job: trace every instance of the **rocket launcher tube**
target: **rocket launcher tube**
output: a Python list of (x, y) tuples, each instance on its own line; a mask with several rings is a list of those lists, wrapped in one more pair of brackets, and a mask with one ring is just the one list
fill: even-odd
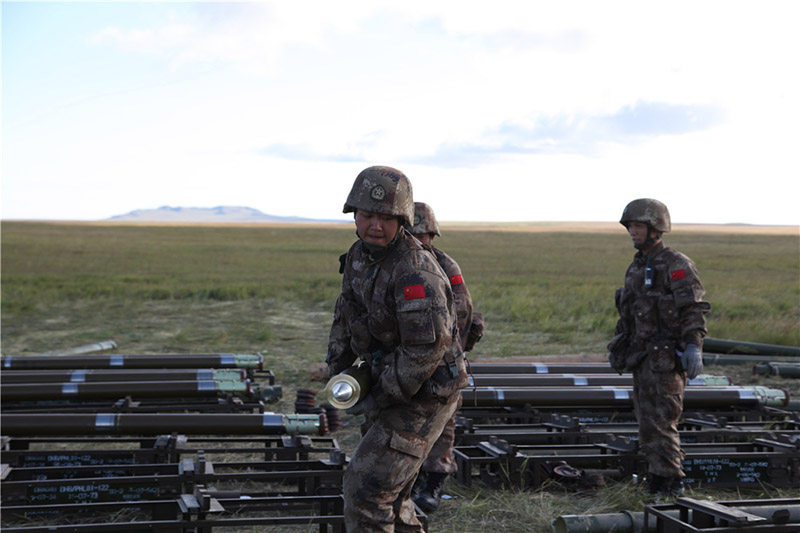
[[(614, 386), (630, 387), (634, 384), (632, 374), (621, 375), (616, 374), (587, 374), (583, 375), (569, 374), (476, 374), (468, 377), (470, 387), (544, 387), (549, 386), (556, 387), (579, 386), (585, 387)], [(702, 374), (689, 381), (688, 386), (731, 386), (731, 380), (725, 376), (718, 376)]]
[(800, 377), (800, 363), (790, 363), (771, 362), (767, 363), (754, 365), (753, 372), (754, 375), (770, 375), (792, 377)]
[[(621, 387), (478, 387), (462, 390), (462, 396), (465, 407), (489, 407), (530, 405), (535, 406), (550, 406), (554, 405), (575, 406), (632, 406), (631, 388)], [(687, 387), (684, 396), (684, 406), (694, 408), (763, 405), (786, 406), (789, 401), (786, 391), (761, 387), (743, 387), (727, 386), (719, 387), (707, 386), (705, 387)]]
[(24, 383), (7, 384), (0, 388), (0, 397), (4, 401), (41, 401), (61, 399), (112, 399), (127, 395), (137, 398), (161, 398), (218, 396), (224, 394), (234, 394), (238, 396), (248, 396), (252, 393), (250, 381), (223, 381), (205, 380), (204, 381), (116, 382)]
[(360, 401), (367, 396), (371, 387), (371, 373), (369, 365), (363, 362), (357, 366), (352, 366), (340, 373), (330, 378), (323, 392), (329, 404), (339, 409), (346, 409), (355, 405)]
[(608, 363), (574, 363), (570, 364), (558, 363), (523, 362), (513, 363), (503, 363), (473, 362), (470, 366), (472, 374), (560, 374), (568, 373), (579, 374), (596, 374), (601, 373), (605, 374), (613, 372)]
[[(644, 533), (657, 531), (659, 519), (650, 513), (646, 518), (644, 512), (625, 511), (620, 513), (585, 515), (561, 515), (552, 521), (554, 533), (606, 533), (610, 531), (622, 533)], [(733, 513), (754, 515), (749, 520), (759, 516), (765, 520), (758, 522), (750, 521), (751, 526), (758, 526), (759, 531), (770, 529), (785, 531), (800, 521), (800, 505), (797, 505), (797, 500), (789, 499), (785, 500), (751, 500), (740, 502), (706, 502), (704, 506), (709, 507), (727, 503), (722, 510)], [(663, 514), (688, 526), (694, 516), (694, 509), (681, 506), (674, 509), (661, 509)], [(746, 524), (740, 524), (742, 531), (752, 531), (753, 527), (746, 527)], [(702, 528), (702, 532), (717, 529), (710, 525), (713, 529)], [(767, 524), (774, 524), (779, 527), (768, 528)], [(687, 513), (685, 518), (681, 517), (681, 510)], [(731, 528), (723, 528), (730, 532)], [(765, 505), (758, 505), (761, 501)]]
[(151, 369), (114, 369), (44, 370), (4, 370), (0, 378), (3, 384), (23, 383), (106, 382), (137, 381), (141, 382), (158, 381), (199, 381), (203, 380), (232, 381), (244, 381), (247, 377), (247, 369), (168, 369), (162, 368), (155, 372)]
[(0, 419), (5, 436), (56, 436), (101, 434), (126, 435), (157, 435), (175, 433), (190, 435), (277, 435), (295, 433), (314, 435), (320, 434), (320, 416), (315, 414), (294, 414), (290, 415), (271, 413), (255, 414), (157, 413), (43, 414), (13, 414), (1, 413)]
[(259, 354), (138, 354), (134, 355), (115, 354), (111, 355), (65, 356), (3, 356), (1, 365), (5, 370), (74, 369), (146, 369), (179, 368), (239, 368), (263, 370), (263, 356)]
[(754, 390), (760, 404), (769, 407), (785, 407), (789, 404), (790, 396), (786, 390), (782, 389), (775, 389), (759, 386), (746, 387)]
[(719, 339), (707, 337), (703, 341), (703, 347), (704, 351), (718, 354), (737, 354), (763, 356), (770, 356), (774, 355), (783, 356), (796, 357), (800, 356), (800, 347), (750, 342), (726, 339)]
[(282, 417), (282, 423), (285, 429), (285, 432), (291, 434), (306, 434), (304, 435), (318, 434), (322, 434), (320, 423), (320, 419), (318, 415), (297, 415), (278, 415)]
[(688, 386), (731, 386), (733, 384), (729, 377), (716, 375), (705, 374), (701, 374), (688, 381)]

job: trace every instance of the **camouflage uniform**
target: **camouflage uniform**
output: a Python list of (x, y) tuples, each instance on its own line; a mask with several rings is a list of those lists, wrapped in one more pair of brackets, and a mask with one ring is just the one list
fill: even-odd
[[(620, 317), (615, 330), (615, 337), (609, 345), (611, 365), (620, 372), (631, 371), (634, 379), (633, 394), (634, 407), (639, 426), (640, 448), (647, 458), (650, 473), (666, 478), (682, 478), (681, 461), (685, 455), (681, 448), (677, 424), (682, 413), (686, 375), (676, 354), (676, 349), (683, 351), (690, 343), (702, 348), (702, 339), (707, 333), (705, 315), (710, 309), (710, 304), (703, 300), (705, 293), (694, 263), (688, 256), (667, 247), (659, 239), (646, 254), (641, 251), (636, 254), (626, 273), (624, 287), (617, 290), (615, 298)], [(652, 287), (645, 288), (645, 270), (648, 265), (654, 270)]]
[[(481, 338), (483, 330), (483, 317), (478, 313), (473, 314), (473, 306), (470, 293), (464, 281), (459, 265), (448, 255), (431, 244), (435, 236), (441, 236), (440, 228), (433, 209), (428, 204), (421, 202), (414, 202), (414, 222), (409, 231), (421, 239), (425, 234), (430, 235), (429, 246), (436, 256), (437, 261), (449, 279), (455, 298), (460, 343), (465, 352), (470, 351), (476, 342)], [(456, 418), (454, 413), (422, 466), (422, 473), (436, 473), (448, 475), (456, 472), (457, 468), (452, 452), (455, 439), (455, 430)], [(434, 487), (427, 486), (423, 489), (426, 476), (424, 475), (418, 480), (419, 490), (432, 490)], [(459, 410), (461, 405), (461, 398), (459, 398)], [(417, 500), (418, 505), (425, 506)], [(432, 496), (438, 501), (438, 496)]]
[[(448, 278), (454, 295), (457, 314), (457, 324), (461, 346), (466, 347), (469, 334), (473, 319), (473, 306), (470, 293), (464, 281), (458, 264), (448, 255), (435, 247), (431, 247), (436, 256), (437, 261), (444, 271)], [(455, 413), (447, 423), (440, 437), (438, 438), (421, 468), (422, 472), (435, 472), (445, 474), (453, 474), (458, 470), (453, 453), (456, 420)], [(457, 410), (461, 408), (462, 400), (461, 395), (459, 394)]]
[(431, 235), (428, 245), (436, 256), (437, 261), (449, 279), (455, 297), (458, 321), (459, 334), (461, 345), (465, 352), (470, 351), (474, 345), (482, 337), (484, 324), (483, 318), (480, 313), (473, 313), (471, 295), (464, 282), (459, 265), (446, 253), (433, 246), (432, 241), (435, 236), (441, 236), (440, 227), (433, 210), (428, 204), (421, 202), (414, 202), (414, 211), (413, 226), (408, 228), (410, 232), (422, 240), (424, 235)]
[(344, 261), (342, 291), (338, 299), (329, 341), (328, 363), (331, 376), (337, 374), (360, 359), (372, 364), (372, 387), (369, 394), (375, 402), (366, 407), (361, 439), (344, 474), (345, 523), (348, 531), (422, 531), (409, 496), (420, 465), (457, 407), (460, 391), (467, 383), (466, 367), (459, 342), (454, 342), (457, 332), (454, 298), (449, 282), (433, 254), (403, 228), (378, 259), (372, 256), (362, 241), (357, 241), (349, 250)]

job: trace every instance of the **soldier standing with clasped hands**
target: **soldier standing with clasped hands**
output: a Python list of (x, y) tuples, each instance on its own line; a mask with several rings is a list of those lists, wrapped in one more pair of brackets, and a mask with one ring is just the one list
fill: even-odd
[(639, 445), (648, 462), (648, 493), (659, 496), (678, 496), (683, 494), (681, 461), (686, 456), (681, 448), (677, 424), (682, 414), (684, 392), (688, 379), (694, 379), (702, 370), (702, 341), (707, 333), (705, 315), (712, 307), (704, 300), (705, 292), (694, 263), (688, 256), (663, 245), (662, 235), (671, 230), (670, 214), (665, 204), (655, 199), (645, 198), (631, 201), (624, 209), (620, 222), (626, 227), (637, 252), (625, 275), (625, 285), (615, 293), (615, 302), (620, 315), (613, 340), (608, 344), (610, 365), (619, 372), (631, 371), (634, 379), (633, 392), (634, 411), (639, 425)]

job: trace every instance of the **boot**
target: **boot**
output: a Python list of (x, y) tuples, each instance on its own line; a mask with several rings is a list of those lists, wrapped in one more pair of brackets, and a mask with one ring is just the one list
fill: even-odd
[(440, 499), (448, 474), (429, 472), (424, 485), (414, 500), (418, 507), (426, 513), (431, 513), (437, 510), (440, 502)]
[(410, 496), (411, 500), (415, 501), (422, 490), (426, 483), (427, 477), (427, 473), (423, 471), (420, 471), (417, 478), (414, 483)]
[(665, 496), (680, 497), (684, 495), (684, 488), (682, 478), (678, 477), (674, 478), (671, 478), (668, 485), (665, 485)]
[(682, 479), (683, 478), (677, 477), (672, 478), (655, 475), (651, 475), (648, 487), (648, 493), (660, 497), (679, 497), (684, 495), (684, 489)]
[(665, 487), (669, 484), (671, 478), (667, 478), (654, 474), (650, 474), (647, 492), (652, 495), (663, 496)]

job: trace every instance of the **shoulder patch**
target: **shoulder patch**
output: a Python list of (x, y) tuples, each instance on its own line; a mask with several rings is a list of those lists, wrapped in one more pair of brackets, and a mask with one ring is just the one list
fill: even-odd
[(685, 269), (678, 269), (670, 272), (672, 281), (677, 281), (686, 277), (686, 273)]
[(451, 286), (463, 284), (463, 278), (461, 274), (455, 274), (457, 275), (453, 275), (449, 278)]
[(417, 284), (413, 285), (405, 286), (403, 290), (405, 300), (411, 300), (416, 299), (425, 298), (425, 288), (423, 284)]

